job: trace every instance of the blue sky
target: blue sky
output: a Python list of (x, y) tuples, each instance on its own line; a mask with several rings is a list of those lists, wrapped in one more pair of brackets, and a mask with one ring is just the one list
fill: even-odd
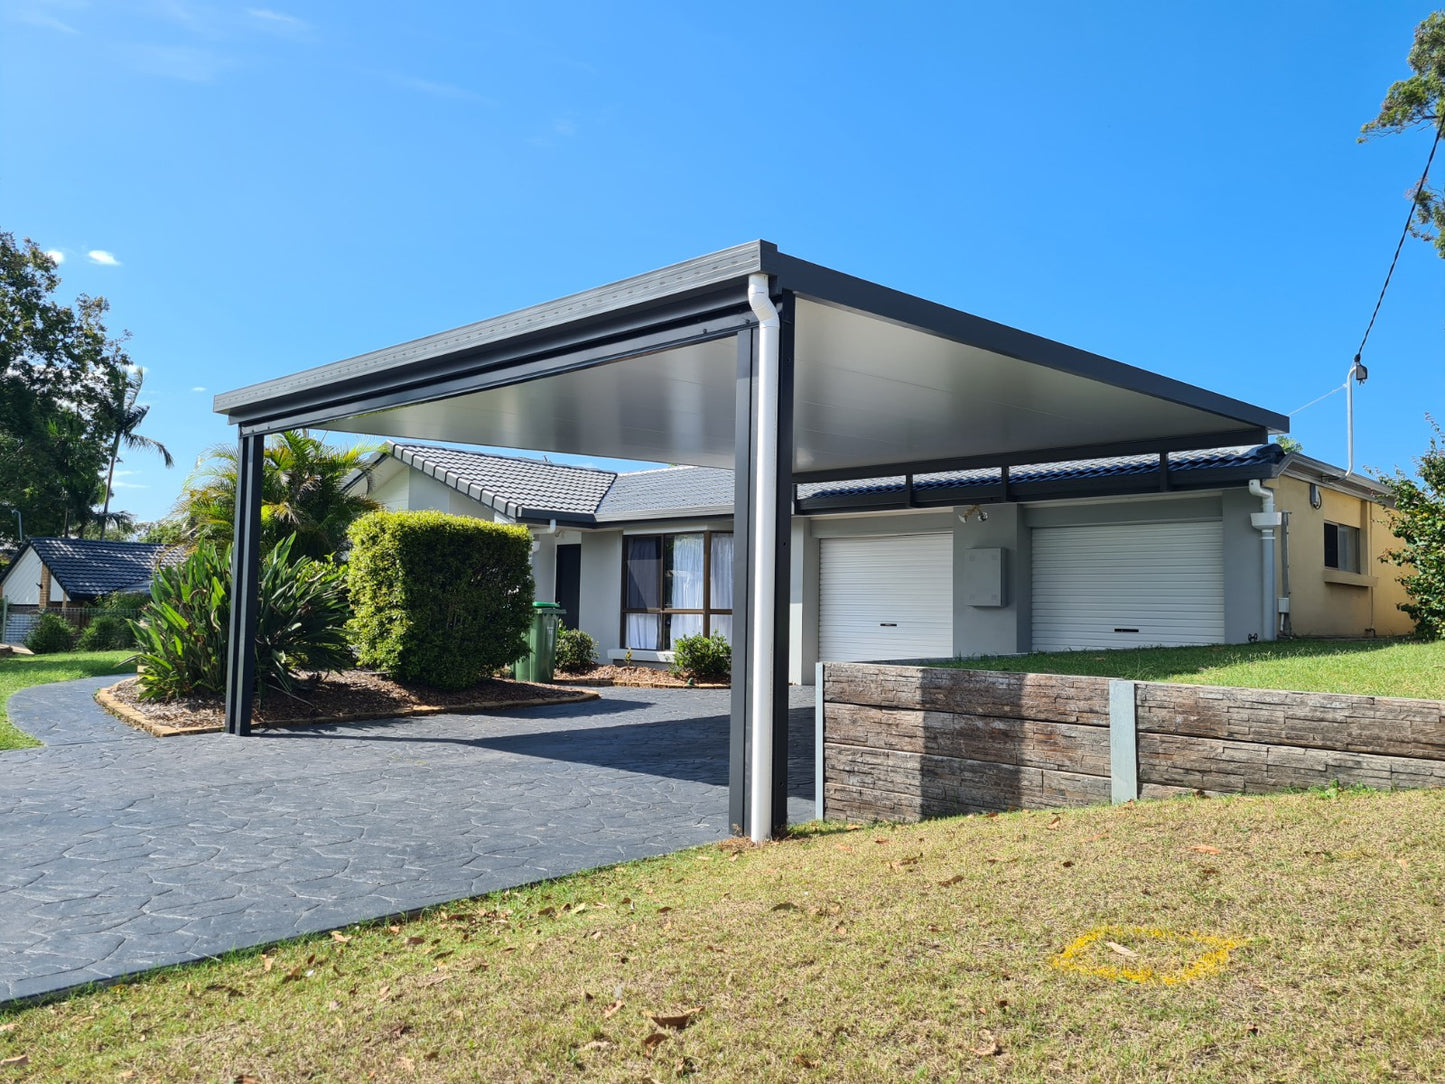
[[(462, 324), (762, 236), (796, 255), (1287, 413), (1341, 384), (1373, 306), (1430, 142), (1423, 131), (1356, 144), (1391, 80), (1404, 77), (1412, 30), (1430, 7), (1397, 2), (1010, 3), (788, 3), (755, 12), (726, 5), (275, 0), (0, 0), (0, 227), (64, 254), (62, 291), (102, 294), (112, 302), (112, 329), (128, 328), (153, 408), (147, 431), (177, 453), (174, 471), (143, 455), (125, 462), (117, 502), (148, 520), (166, 512), (198, 452), (233, 435), (210, 410), (213, 393)], [(1365, 353), (1371, 379), (1357, 397), (1357, 466), (1406, 467), (1428, 444), (1427, 410), (1445, 414), (1445, 260), (1411, 239)], [(1343, 394), (1294, 417), (1307, 454), (1344, 462)]]

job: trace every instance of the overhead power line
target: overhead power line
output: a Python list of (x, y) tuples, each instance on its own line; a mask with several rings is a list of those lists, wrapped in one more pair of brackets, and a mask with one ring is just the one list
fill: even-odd
[[(1353, 360), (1358, 363), (1375, 322), (1392, 277), (1401, 251), (1417, 209), (1413, 203), (1407, 217), (1393, 257), (1370, 319), (1361, 342)], [(1417, 188), (1417, 193), (1425, 188), (1431, 165), (1442, 135), (1442, 130), (1437, 121), (1435, 137)]]

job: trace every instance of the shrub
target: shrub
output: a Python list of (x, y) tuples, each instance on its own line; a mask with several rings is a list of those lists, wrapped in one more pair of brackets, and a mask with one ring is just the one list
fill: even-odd
[(525, 634), (532, 620), (531, 540), (527, 529), (434, 512), (376, 512), (363, 517), (352, 526), (348, 581), (355, 613), (349, 627), (360, 665), (380, 670), (394, 679), (452, 690), (470, 687), (526, 654)]
[(731, 646), (721, 633), (716, 631), (710, 636), (697, 635), (681, 637), (673, 642), (674, 668), (694, 680), (713, 682), (728, 680), (731, 672)]
[(58, 614), (46, 612), (42, 613), (25, 640), (25, 646), (36, 654), (45, 654), (67, 652), (73, 649), (76, 641), (77, 631), (71, 623)]
[(127, 618), (136, 616), (139, 612), (150, 600), (149, 594), (145, 592), (116, 592), (105, 596), (99, 601), (97, 608), (101, 613), (119, 615)]
[[(140, 697), (153, 700), (193, 695), (222, 695), (225, 685), (230, 596), (230, 552), (203, 542), (182, 562), (156, 572), (150, 598), (138, 621), (130, 623), (138, 644)], [(258, 696), (268, 687), (291, 693), (299, 670), (327, 671), (350, 666), (351, 656), (344, 633), (347, 610), (343, 573), (328, 561), (301, 558), (292, 560), (289, 537), (263, 556), (260, 568), (258, 622), (255, 646)]]
[(102, 651), (131, 649), (138, 645), (126, 619), (117, 614), (103, 613), (91, 620), (90, 624), (80, 633), (76, 646), (79, 651)]
[(558, 631), (555, 650), (555, 663), (558, 670), (572, 672), (584, 672), (593, 668), (596, 664), (598, 646), (596, 640), (589, 634), (579, 629), (563, 627)]

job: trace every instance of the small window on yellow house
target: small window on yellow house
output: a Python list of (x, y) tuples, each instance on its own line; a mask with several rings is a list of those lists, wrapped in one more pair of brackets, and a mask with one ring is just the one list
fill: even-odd
[(1324, 564), (1326, 568), (1355, 573), (1361, 572), (1360, 553), (1360, 528), (1326, 521), (1324, 525)]

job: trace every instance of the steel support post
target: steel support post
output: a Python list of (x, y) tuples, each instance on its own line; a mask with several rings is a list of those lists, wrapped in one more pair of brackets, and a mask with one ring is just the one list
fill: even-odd
[(227, 645), (225, 711), (225, 729), (228, 734), (243, 736), (250, 734), (256, 680), (255, 645), (259, 605), (258, 583), (260, 558), (261, 488), (264, 435), (242, 435), (238, 447), (234, 532), (231, 565), (231, 594)]

